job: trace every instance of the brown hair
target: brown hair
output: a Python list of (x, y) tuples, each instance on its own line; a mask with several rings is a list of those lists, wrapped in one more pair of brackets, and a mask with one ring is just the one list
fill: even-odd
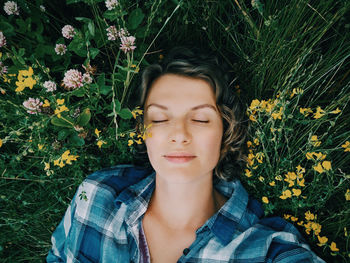
[[(148, 93), (155, 80), (166, 74), (173, 74), (202, 79), (208, 82), (213, 89), (216, 99), (216, 103), (222, 117), (224, 130), (220, 152), (220, 157), (217, 165), (214, 170), (214, 175), (225, 180), (230, 180), (237, 176), (244, 159), (243, 148), (247, 130), (244, 119), (243, 109), (242, 105), (228, 84), (228, 78), (222, 69), (223, 64), (219, 62), (218, 58), (209, 54), (204, 54), (197, 50), (180, 47), (172, 49), (172, 50), (162, 63), (150, 65), (143, 71), (141, 83), (139, 91), (139, 105), (143, 108)], [(145, 143), (137, 146), (134, 158), (134, 164), (151, 167), (151, 165), (148, 159)], [(138, 126), (143, 125), (143, 118), (138, 118)]]

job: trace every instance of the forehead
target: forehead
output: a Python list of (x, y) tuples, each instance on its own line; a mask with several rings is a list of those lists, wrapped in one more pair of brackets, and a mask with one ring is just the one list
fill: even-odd
[(145, 108), (150, 104), (154, 103), (170, 105), (177, 105), (185, 107), (188, 106), (195, 106), (195, 104), (205, 103), (209, 104), (216, 105), (215, 95), (213, 89), (210, 84), (206, 81), (202, 79), (183, 76), (172, 74), (167, 74), (156, 79), (150, 88), (145, 104)]

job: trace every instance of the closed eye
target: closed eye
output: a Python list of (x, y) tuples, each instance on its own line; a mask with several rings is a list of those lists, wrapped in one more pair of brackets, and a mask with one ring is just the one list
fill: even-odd
[(196, 120), (192, 120), (194, 121), (202, 123), (209, 123), (209, 121)]
[(154, 120), (151, 122), (155, 123), (159, 123), (167, 121), (168, 120), (156, 120), (158, 121)]

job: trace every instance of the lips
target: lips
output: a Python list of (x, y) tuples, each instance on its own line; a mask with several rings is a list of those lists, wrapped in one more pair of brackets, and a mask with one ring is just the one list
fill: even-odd
[(193, 155), (185, 152), (177, 152), (175, 153), (170, 153), (164, 156), (167, 160), (173, 163), (185, 163), (190, 161), (197, 157)]

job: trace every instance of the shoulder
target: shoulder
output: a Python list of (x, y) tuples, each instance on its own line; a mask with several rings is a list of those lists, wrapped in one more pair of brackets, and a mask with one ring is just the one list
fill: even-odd
[(147, 169), (132, 165), (127, 164), (123, 164), (97, 171), (91, 174), (82, 182), (78, 188), (74, 198), (74, 204), (76, 208), (76, 216), (86, 219), (87, 216), (98, 215), (107, 217), (110, 212), (115, 209), (114, 201), (122, 191), (139, 182), (146, 177), (151, 174), (153, 170)]

